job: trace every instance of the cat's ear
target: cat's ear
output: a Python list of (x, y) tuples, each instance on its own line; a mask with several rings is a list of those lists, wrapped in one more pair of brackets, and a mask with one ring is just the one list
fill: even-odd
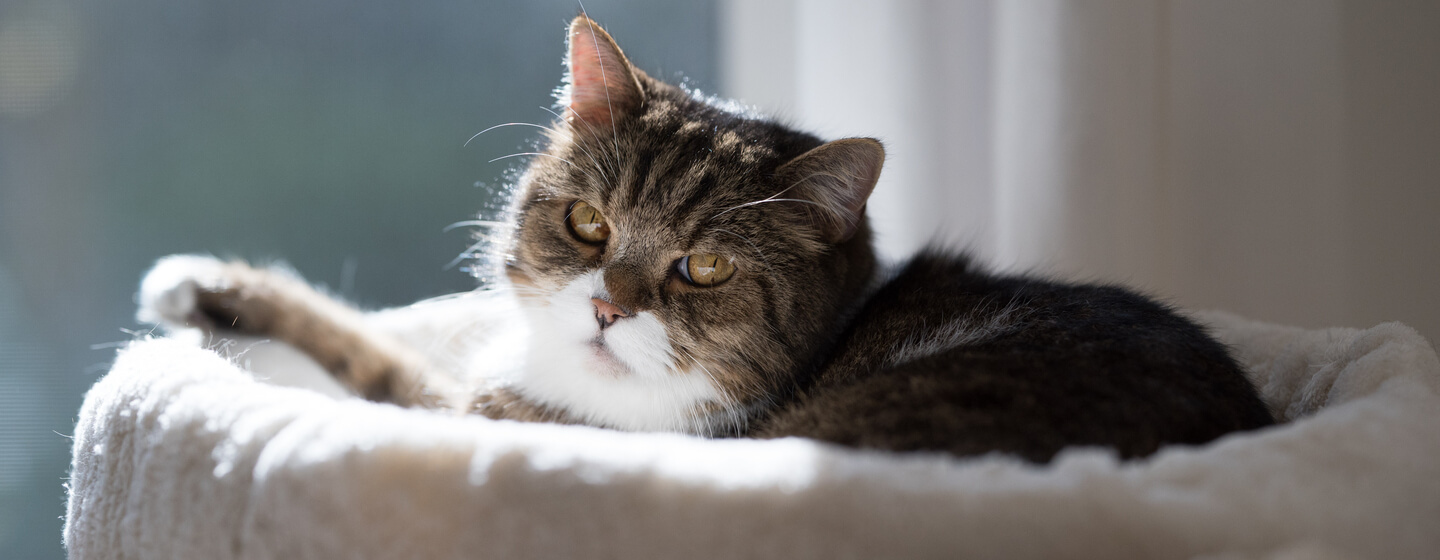
[(567, 106), (566, 118), (573, 123), (577, 118), (592, 127), (608, 126), (621, 116), (637, 109), (643, 104), (644, 98), (639, 79), (621, 50), (610, 36), (597, 24), (583, 14), (575, 18), (569, 26), (568, 39), (566, 88), (561, 100), (562, 105)]
[(815, 203), (805, 205), (813, 221), (827, 242), (838, 243), (850, 239), (856, 231), (862, 219), (866, 202), (879, 178), (885, 157), (884, 148), (879, 141), (869, 138), (848, 138), (830, 142), (806, 152), (780, 167), (776, 173), (788, 189), (783, 196), (787, 198), (796, 198)]

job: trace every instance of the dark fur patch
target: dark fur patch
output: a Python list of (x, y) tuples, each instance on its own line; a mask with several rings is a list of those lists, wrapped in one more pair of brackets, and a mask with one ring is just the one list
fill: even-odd
[[(912, 259), (879, 287), (867, 221), (839, 222), (802, 202), (772, 200), (798, 184), (781, 167), (823, 144), (820, 139), (761, 118), (728, 111), (635, 71), (636, 94), (599, 127), (579, 119), (557, 119), (544, 153), (523, 174), (512, 207), (512, 234), (500, 259), (518, 297), (527, 305), (600, 268), (610, 297), (629, 312), (650, 311), (663, 323), (680, 370), (697, 368), (709, 375), (730, 402), (699, 402), (688, 426), (710, 426), (709, 434), (760, 437), (802, 436), (852, 446), (901, 451), (933, 450), (965, 455), (1000, 451), (1043, 462), (1068, 445), (1110, 446), (1126, 457), (1144, 456), (1169, 443), (1202, 444), (1228, 432), (1263, 427), (1273, 420), (1227, 350), (1173, 310), (1120, 287), (1070, 284), (986, 273), (961, 255), (929, 250)], [(368, 398), (430, 408), (451, 407), (458, 391), (414, 349), (366, 327), (359, 313), (287, 275), (230, 262), (219, 266), (222, 281), (201, 290), (187, 320), (208, 329), (230, 329), (290, 342)], [(474, 396), (462, 410), (495, 418), (568, 423), (585, 421), (562, 403), (538, 404), (502, 386)], [(843, 178), (879, 171), (873, 141), (857, 141), (832, 153), (861, 149), (864, 162), (840, 161), (835, 181), (794, 191), (831, 211), (863, 209), (863, 197), (807, 188), (846, 188)], [(734, 262), (734, 275), (714, 287), (697, 287), (678, 278), (675, 262), (688, 254), (717, 254)], [(576, 201), (586, 201), (606, 217), (611, 235), (601, 244), (580, 241), (569, 231), (565, 217)], [(593, 89), (587, 112), (600, 111)], [(806, 165), (837, 163), (826, 156)]]
[[(637, 72), (646, 97), (641, 112), (617, 115), (612, 127), (592, 127), (582, 120), (559, 120), (546, 152), (554, 156), (537, 158), (525, 175), (515, 209), (519, 224), (511, 250), (514, 274), (528, 284), (554, 290), (588, 270), (604, 268), (608, 291), (626, 309), (656, 311), (672, 334), (673, 344), (705, 364), (727, 393), (741, 403), (766, 398), (788, 384), (794, 370), (817, 360), (818, 342), (834, 335), (838, 315), (858, 298), (874, 267), (867, 234), (835, 247), (818, 242), (820, 233), (805, 220), (805, 209), (789, 202), (743, 205), (771, 197), (790, 187), (775, 176), (775, 168), (822, 143), (818, 138), (771, 122), (725, 111)], [(611, 222), (612, 238), (593, 254), (564, 231), (563, 208), (579, 199), (594, 205)], [(698, 288), (675, 280), (675, 260), (694, 253), (715, 253), (735, 260), (737, 273), (720, 287)]]
[[(960, 454), (1006, 451), (1043, 462), (1067, 444), (1114, 447), (1126, 456), (1145, 455), (1166, 443), (1202, 443), (1227, 432), (1268, 425), (1271, 418), (1233, 359), (1198, 327), (1160, 305), (1120, 288), (1073, 285), (985, 274), (960, 255), (928, 252), (910, 261), (899, 275), (866, 299), (876, 266), (863, 213), (852, 236), (836, 242), (835, 225), (820, 225), (803, 202), (766, 201), (797, 185), (777, 169), (823, 144), (819, 138), (752, 115), (731, 112), (632, 69), (644, 102), (599, 126), (578, 118), (557, 120), (544, 157), (536, 158), (523, 178), (514, 209), (518, 227), (509, 251), (513, 279), (543, 291), (556, 289), (589, 270), (604, 269), (607, 287), (620, 306), (656, 312), (685, 359), (699, 362), (751, 421), (740, 435), (767, 437), (798, 435), (849, 445), (898, 450), (940, 450)], [(712, 288), (693, 287), (676, 279), (674, 261), (693, 253), (712, 253), (734, 259), (737, 270), (731, 280)], [(612, 235), (603, 247), (588, 247), (566, 234), (563, 210), (577, 199), (593, 205), (610, 221)], [(841, 198), (852, 209), (864, 203)]]
[[(759, 437), (804, 436), (851, 445), (898, 450), (941, 450), (963, 455), (1005, 450), (1038, 461), (1047, 461), (1064, 446), (1079, 445), (1112, 447), (1125, 457), (1145, 456), (1167, 443), (1201, 444), (1232, 431), (1258, 428), (1272, 423), (1269, 413), (1227, 351), (1195, 325), (1153, 301), (1118, 287), (1062, 284), (1027, 278), (989, 275), (975, 269), (964, 257), (931, 251), (916, 257), (869, 301), (842, 340), (834, 357), (798, 390), (790, 405), (778, 410), (755, 431)], [(948, 347), (939, 347), (895, 362), (894, 353), (922, 335), (956, 323), (979, 332), (975, 339)]]

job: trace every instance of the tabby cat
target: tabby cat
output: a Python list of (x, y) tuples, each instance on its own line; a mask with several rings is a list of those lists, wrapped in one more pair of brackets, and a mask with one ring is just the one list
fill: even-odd
[(1165, 444), (1196, 444), (1273, 422), (1256, 392), (1225, 348), (1175, 311), (1124, 289), (990, 274), (962, 254), (929, 249), (890, 269), (877, 266), (864, 208), (886, 156), (880, 142), (865, 137), (826, 141), (652, 78), (632, 66), (608, 34), (582, 14), (568, 28), (568, 72), (545, 148), (520, 178), (494, 266), (504, 278), (497, 290), (375, 313), (360, 313), (280, 271), (202, 257), (164, 258), (141, 284), (141, 320), (278, 339), (303, 350), (341, 381), (368, 399), (527, 421), (572, 423), (639, 431), (677, 431), (713, 437), (804, 437), (856, 447), (901, 451), (928, 450), (963, 455), (1004, 452), (1044, 463), (1066, 446), (1107, 446), (1125, 457), (1145, 456)]

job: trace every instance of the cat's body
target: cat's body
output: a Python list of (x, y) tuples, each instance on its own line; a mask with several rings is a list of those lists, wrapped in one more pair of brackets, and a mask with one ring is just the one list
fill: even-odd
[[(570, 26), (570, 81), (547, 146), (519, 181), (509, 235), (500, 245), (509, 291), (500, 296), (515, 313), (465, 318), (462, 312), (429, 343), (412, 328), (386, 329), (288, 276), (194, 257), (164, 260), (142, 286), (142, 318), (236, 331), (290, 341), (365, 397), (411, 405), (453, 408), (497, 418), (590, 424), (621, 429), (680, 431), (712, 436), (801, 436), (861, 447), (973, 454), (1000, 450), (1043, 461), (1068, 444), (1108, 446), (1127, 456), (1146, 455), (1166, 443), (1203, 443), (1230, 431), (1266, 426), (1271, 418), (1233, 360), (1196, 326), (1157, 304), (1118, 288), (1067, 285), (984, 273), (962, 256), (927, 251), (887, 275), (876, 266), (863, 207), (883, 165), (883, 148), (870, 139), (822, 140), (659, 82), (632, 68), (608, 35), (582, 16)], [(457, 353), (447, 348), (458, 332), (469, 332)], [(438, 373), (455, 363), (461, 378)]]
[(754, 434), (763, 437), (797, 435), (855, 446), (902, 450), (939, 449), (963, 456), (1000, 450), (1043, 462), (1066, 445), (1110, 446), (1126, 457), (1147, 455), (1166, 443), (1204, 443), (1228, 432), (1268, 425), (1272, 419), (1224, 348), (1193, 324), (1157, 303), (1117, 287), (1062, 284), (1029, 278), (989, 275), (961, 256), (928, 251), (912, 259), (868, 301), (823, 367), (801, 386), (800, 395), (759, 425)]

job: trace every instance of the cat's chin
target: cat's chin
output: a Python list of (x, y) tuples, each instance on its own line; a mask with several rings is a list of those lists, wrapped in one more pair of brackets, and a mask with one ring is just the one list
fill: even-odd
[(587, 343), (588, 355), (590, 359), (587, 365), (589, 370), (602, 377), (619, 378), (632, 375), (633, 371), (614, 354), (601, 337), (597, 336)]
[(561, 343), (540, 336), (532, 336), (524, 369), (516, 380), (515, 388), (524, 396), (536, 402), (560, 409), (588, 424), (632, 431), (669, 431), (702, 434), (709, 433), (709, 423), (702, 418), (705, 411), (728, 402), (712, 380), (702, 373), (661, 370), (638, 370), (626, 364), (610, 344), (570, 340)]
[(524, 397), (565, 411), (589, 424), (626, 430), (710, 433), (711, 427), (706, 415), (708, 410), (725, 407), (728, 400), (708, 374), (679, 367), (663, 321), (653, 312), (641, 311), (601, 330), (597, 323), (592, 298), (605, 295), (598, 270), (578, 277), (557, 291), (521, 302), (530, 330), (524, 367), (516, 381), (515, 387)]

